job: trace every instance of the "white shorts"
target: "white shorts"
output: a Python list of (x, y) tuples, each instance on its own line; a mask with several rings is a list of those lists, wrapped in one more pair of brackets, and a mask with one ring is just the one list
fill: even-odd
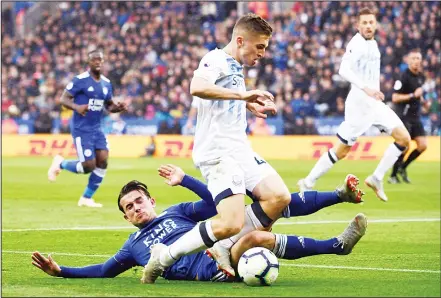
[(395, 127), (404, 126), (402, 121), (390, 107), (382, 102), (375, 102), (371, 99), (361, 98), (351, 98), (351, 92), (345, 102), (345, 119), (338, 128), (337, 135), (340, 140), (345, 144), (351, 146), (356, 142), (357, 138), (367, 131), (371, 126), (375, 126), (382, 132), (384, 132), (390, 135)]
[(223, 199), (235, 194), (246, 194), (246, 190), (252, 192), (258, 183), (270, 175), (278, 173), (269, 164), (256, 153), (252, 151), (248, 151), (247, 153), (234, 154), (222, 157), (218, 159), (201, 163), (199, 167), (202, 174), (208, 185), (208, 189), (212, 195), (214, 201), (216, 205)]

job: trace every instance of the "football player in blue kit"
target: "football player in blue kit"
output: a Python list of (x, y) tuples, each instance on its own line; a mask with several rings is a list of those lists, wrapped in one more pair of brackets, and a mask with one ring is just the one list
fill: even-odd
[[(140, 229), (136, 232), (132, 233), (121, 249), (113, 256), (103, 263), (84, 267), (73, 267), (59, 266), (51, 256), (47, 258), (38, 252), (34, 252), (32, 256), (32, 264), (49, 275), (68, 278), (104, 278), (114, 277), (135, 266), (146, 266), (150, 257), (150, 249), (152, 245), (160, 243), (170, 245), (191, 229), (217, 214), (216, 208), (211, 195), (205, 184), (183, 172), (181, 168), (171, 165), (167, 165), (159, 167), (159, 175), (165, 178), (167, 183), (172, 186), (179, 185), (190, 189), (202, 199), (201, 201), (181, 203), (170, 207), (157, 215), (154, 209), (156, 201), (151, 195), (146, 185), (135, 180), (129, 182), (122, 188), (118, 197), (118, 206), (127, 221)], [(294, 259), (321, 254), (334, 254), (345, 255), (350, 253), (355, 245), (365, 233), (367, 225), (366, 217), (362, 214), (358, 214), (340, 235), (326, 240), (318, 240), (299, 236), (278, 234), (262, 231), (254, 231), (241, 238), (231, 249), (232, 264), (236, 265), (242, 253), (252, 246), (261, 246), (272, 250), (279, 258)], [(324, 192), (310, 191), (303, 194), (293, 193), (291, 202), (283, 214), (284, 217), (290, 217), (307, 215), (315, 212), (325, 207), (343, 202), (360, 203), (364, 193), (358, 189), (358, 179), (352, 175), (347, 175), (344, 184), (332, 192)], [(183, 256), (161, 274), (163, 278), (170, 280), (231, 281), (225, 271), (220, 269), (215, 261), (203, 252)], [(145, 282), (144, 273), (141, 282)]]
[(104, 53), (100, 50), (95, 50), (88, 53), (88, 62), (89, 70), (78, 75), (67, 85), (62, 95), (60, 100), (63, 106), (74, 111), (73, 116), (73, 124), (71, 128), (72, 137), (77, 151), (78, 160), (66, 160), (60, 155), (55, 156), (48, 171), (48, 177), (49, 181), (54, 182), (58, 174), (63, 170), (78, 174), (90, 174), (87, 186), (83, 194), (78, 201), (78, 206), (97, 207), (102, 207), (102, 204), (96, 203), (92, 197), (101, 183), (106, 173), (109, 150), (107, 140), (101, 128), (101, 119), (105, 108), (111, 113), (118, 113), (126, 110), (126, 104), (123, 102), (116, 103), (112, 100), (113, 88), (110, 80), (100, 73), (104, 60)]

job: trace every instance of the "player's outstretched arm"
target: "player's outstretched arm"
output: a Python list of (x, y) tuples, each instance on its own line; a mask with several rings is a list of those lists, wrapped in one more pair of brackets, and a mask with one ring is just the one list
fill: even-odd
[(210, 192), (205, 184), (193, 177), (185, 174), (185, 173), (181, 168), (171, 164), (161, 165), (158, 169), (158, 174), (162, 177), (166, 179), (164, 182), (171, 186), (175, 186), (179, 185), (188, 189), (192, 191), (197, 195), (203, 200), (209, 204), (214, 206), (214, 203)]
[(105, 262), (101, 264), (92, 265), (83, 267), (73, 267), (59, 266), (53, 259), (50, 254), (47, 258), (45, 257), (37, 251), (32, 254), (32, 264), (47, 274), (53, 276), (57, 277), (74, 278), (111, 278), (116, 276), (120, 274), (134, 266), (133, 262), (121, 263), (123, 264), (117, 262), (114, 257), (110, 258)]

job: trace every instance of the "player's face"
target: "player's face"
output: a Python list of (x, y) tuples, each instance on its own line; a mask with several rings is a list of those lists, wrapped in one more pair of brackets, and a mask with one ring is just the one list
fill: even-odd
[(92, 53), (94, 54), (90, 54), (89, 57), (88, 64), (90, 68), (93, 72), (99, 73), (101, 70), (102, 65), (104, 61), (103, 53)]
[(421, 71), (422, 65), (422, 57), (421, 53), (410, 53), (408, 57), (409, 68), (414, 71), (418, 71), (417, 72)]
[(266, 48), (268, 47), (270, 36), (258, 34), (253, 34), (250, 33), (237, 36), (236, 43), (237, 41), (238, 54), (240, 61), (238, 62), (247, 66), (255, 66), (258, 60), (264, 57)]
[(377, 22), (375, 16), (371, 14), (367, 15), (361, 15), (358, 22), (358, 30), (361, 35), (366, 39), (368, 40), (373, 38), (375, 34), (377, 27)]
[(124, 218), (135, 226), (141, 227), (156, 218), (156, 213), (154, 209), (155, 205), (155, 201), (153, 198), (149, 198), (143, 193), (137, 190), (133, 190), (120, 199), (120, 204), (125, 212)]

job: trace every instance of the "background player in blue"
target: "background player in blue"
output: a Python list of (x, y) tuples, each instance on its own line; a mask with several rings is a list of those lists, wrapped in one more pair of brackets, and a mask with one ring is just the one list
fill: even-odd
[[(180, 168), (170, 165), (159, 168), (159, 174), (167, 179), (169, 185), (181, 185), (193, 191), (204, 200), (199, 201), (177, 204), (157, 215), (154, 209), (156, 200), (151, 196), (146, 186), (138, 181), (131, 181), (122, 188), (118, 198), (118, 207), (124, 214), (124, 218), (140, 229), (136, 232), (132, 233), (121, 249), (104, 263), (79, 268), (60, 266), (50, 256), (46, 258), (38, 252), (32, 254), (33, 265), (50, 275), (71, 278), (95, 278), (114, 277), (134, 266), (145, 266), (150, 258), (150, 247), (154, 244), (161, 243), (169, 245), (174, 242), (188, 231), (196, 226), (198, 221), (203, 221), (217, 214), (211, 195), (205, 184), (187, 175)], [(288, 259), (297, 259), (302, 257), (320, 254), (348, 254), (365, 233), (367, 223), (365, 216), (359, 213), (341, 235), (327, 240), (319, 240), (303, 237), (291, 236), (259, 231), (255, 231), (244, 236), (232, 249), (232, 260), (235, 265), (241, 255), (251, 244), (255, 246), (263, 246), (273, 250), (278, 257)], [(303, 197), (297, 193), (293, 193), (287, 217), (307, 215), (328, 206), (343, 202), (360, 203), (363, 193), (356, 188), (358, 181), (355, 177), (356, 185), (349, 185), (346, 178), (344, 185), (333, 192), (305, 192)], [(164, 271), (162, 275), (165, 279), (175, 280), (226, 281), (228, 276), (222, 271), (218, 269), (217, 263), (204, 253), (198, 253), (184, 256)]]
[(62, 169), (77, 174), (90, 174), (87, 186), (83, 194), (78, 201), (78, 206), (97, 207), (102, 207), (102, 204), (96, 203), (92, 198), (105, 176), (108, 163), (108, 147), (107, 140), (101, 128), (101, 119), (105, 108), (112, 113), (118, 113), (126, 110), (126, 104), (122, 102), (114, 103), (112, 99), (113, 89), (110, 80), (100, 73), (104, 60), (104, 55), (102, 51), (98, 50), (94, 50), (88, 54), (88, 62), (89, 70), (76, 76), (66, 87), (61, 97), (61, 101), (62, 105), (74, 111), (73, 116), (72, 135), (77, 152), (78, 160), (66, 160), (60, 155), (55, 156), (48, 171), (48, 180), (54, 182)]

